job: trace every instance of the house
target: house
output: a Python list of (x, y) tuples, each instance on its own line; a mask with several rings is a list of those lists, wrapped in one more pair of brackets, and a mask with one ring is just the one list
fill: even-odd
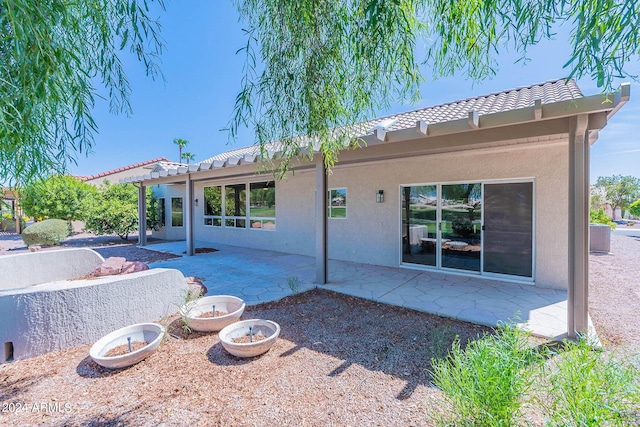
[[(584, 96), (574, 81), (561, 79), (398, 114), (359, 124), (363, 143), (360, 149), (342, 151), (331, 175), (326, 172), (321, 155), (313, 151), (313, 162), (302, 158), (293, 164), (287, 178), (275, 181), (270, 173), (261, 173), (259, 151), (255, 146), (233, 150), (193, 165), (179, 165), (123, 180), (140, 184), (141, 195), (147, 185), (163, 200), (164, 227), (155, 235), (168, 239), (186, 239), (187, 253), (193, 255), (194, 235), (199, 240), (315, 256), (318, 283), (327, 283), (327, 258), (402, 268), (431, 269), (568, 290), (568, 332), (571, 337), (588, 327), (588, 298), (589, 149), (612, 116), (630, 99), (630, 85), (624, 84), (614, 94)], [(278, 161), (278, 143), (270, 145), (267, 160)], [(140, 223), (146, 220), (141, 209)]]

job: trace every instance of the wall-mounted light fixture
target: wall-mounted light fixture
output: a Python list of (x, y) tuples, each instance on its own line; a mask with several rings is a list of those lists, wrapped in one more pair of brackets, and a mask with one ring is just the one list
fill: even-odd
[(194, 201), (195, 203), (196, 208), (198, 205), (198, 199), (196, 198)]
[(384, 191), (382, 190), (378, 190), (378, 191), (376, 194), (376, 203), (383, 203), (384, 201)]

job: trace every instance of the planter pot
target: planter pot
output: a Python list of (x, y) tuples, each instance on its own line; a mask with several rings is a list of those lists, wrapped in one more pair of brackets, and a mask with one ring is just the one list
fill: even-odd
[[(280, 331), (280, 326), (276, 323), (272, 321), (260, 319), (252, 319), (234, 323), (226, 327), (220, 331), (219, 336), (221, 342), (226, 351), (235, 356), (243, 358), (258, 356), (268, 351), (275, 342), (279, 335)], [(254, 336), (258, 334), (264, 335), (267, 339), (246, 343), (239, 343), (233, 342), (233, 338), (239, 338), (249, 334), (249, 327), (252, 327)]]
[[(219, 295), (200, 298), (183, 305), (180, 310), (181, 315), (186, 318), (187, 324), (192, 330), (204, 332), (218, 331), (235, 322), (240, 318), (245, 308), (245, 304), (243, 300), (235, 296), (223, 295)], [(216, 310), (227, 314), (215, 317), (202, 318), (197, 316), (212, 311), (214, 305)]]
[[(162, 325), (153, 323), (141, 323), (122, 328), (110, 333), (99, 340), (90, 348), (90, 355), (93, 360), (100, 365), (106, 368), (115, 369), (127, 367), (139, 362), (155, 351), (164, 337), (165, 329)], [(137, 342), (145, 341), (147, 345), (139, 349), (119, 356), (107, 357), (106, 354), (113, 348), (123, 345), (128, 345), (128, 337), (133, 342)]]

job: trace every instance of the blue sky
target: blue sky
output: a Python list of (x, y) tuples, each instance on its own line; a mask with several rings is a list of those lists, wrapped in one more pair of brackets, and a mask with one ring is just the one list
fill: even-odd
[[(227, 133), (221, 132), (231, 116), (236, 94), (239, 90), (244, 56), (235, 53), (246, 42), (238, 16), (230, 1), (192, 0), (188, 2), (168, 2), (166, 12), (159, 14), (165, 46), (160, 65), (166, 81), (154, 81), (144, 75), (143, 66), (127, 55), (122, 56), (133, 92), (131, 99), (134, 114), (130, 117), (110, 114), (105, 100), (97, 99), (94, 116), (99, 127), (92, 153), (79, 155), (77, 166), (71, 164), (70, 171), (76, 175), (90, 175), (158, 157), (165, 157), (178, 162), (178, 148), (172, 142), (176, 136), (191, 141), (185, 150), (195, 154), (197, 162), (224, 151), (252, 144), (253, 140), (248, 130), (232, 145), (228, 145)], [(568, 57), (569, 43), (560, 39), (534, 47), (529, 54), (531, 60), (525, 65), (512, 63), (516, 57), (508, 52), (501, 52), (498, 74), (490, 80), (478, 83), (459, 77), (427, 81), (421, 88), (421, 100), (415, 104), (394, 104), (387, 110), (378, 112), (378, 116), (429, 106), (563, 77), (569, 72), (561, 68)], [(640, 145), (636, 136), (640, 134), (640, 85), (632, 83), (631, 99), (601, 132), (599, 140), (592, 148), (591, 173), (592, 183), (599, 176), (618, 174), (640, 176)], [(600, 93), (595, 84), (588, 77), (577, 82), (585, 95)], [(630, 69), (637, 72), (638, 64), (632, 63)]]

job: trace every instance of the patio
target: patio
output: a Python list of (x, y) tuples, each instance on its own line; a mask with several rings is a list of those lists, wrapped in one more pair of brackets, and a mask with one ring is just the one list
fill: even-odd
[[(329, 283), (325, 285), (314, 284), (316, 269), (314, 257), (225, 245), (214, 244), (216, 252), (199, 254), (152, 263), (151, 268), (161, 267), (178, 269), (186, 276), (195, 276), (203, 280), (208, 289), (208, 294), (228, 294), (241, 297), (249, 304), (256, 304), (280, 299), (292, 293), (289, 283), (296, 276), (299, 292), (318, 287), (349, 295), (493, 327), (500, 321), (505, 321), (517, 315), (520, 321), (535, 335), (551, 338), (563, 336), (567, 330), (567, 296), (565, 291), (541, 288), (530, 285), (431, 271), (392, 268), (333, 260), (329, 261)], [(182, 255), (185, 250), (185, 241), (149, 244), (145, 249)], [(195, 242), (196, 248), (212, 247), (211, 243)]]

